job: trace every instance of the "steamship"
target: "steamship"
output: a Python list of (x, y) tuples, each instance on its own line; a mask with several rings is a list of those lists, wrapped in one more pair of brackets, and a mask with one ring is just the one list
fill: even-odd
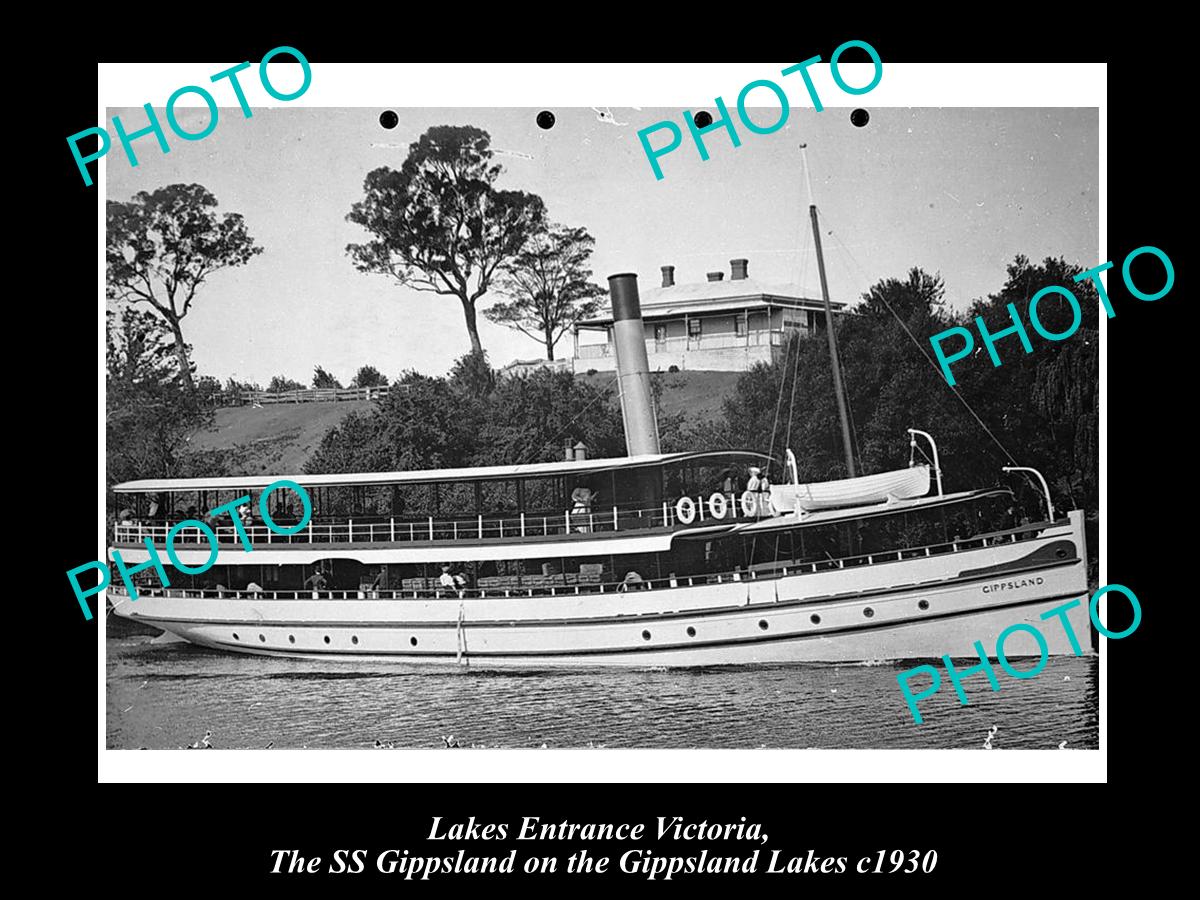
[[(754, 451), (660, 453), (636, 276), (622, 273), (609, 278), (627, 458), (589, 458), (582, 447), (559, 462), (444, 470), (286, 476), (305, 489), (312, 507), (302, 509), (288, 490), (272, 490), (265, 503), (280, 532), (259, 524), (215, 526), (216, 547), (196, 528), (177, 529), (172, 545), (178, 562), (201, 575), (168, 566), (169, 588), (150, 567), (134, 576), (134, 592), (118, 582), (106, 589), (113, 612), (205, 648), (268, 656), (480, 667), (677, 666), (862, 661), (975, 655), (976, 640), (992, 651), (999, 632), (1019, 622), (1038, 626), (1052, 654), (1074, 653), (1066, 628), (1048, 626), (1041, 615), (1074, 599), (1085, 599), (1065, 614), (1084, 647), (1089, 631), (1083, 512), (1056, 517), (1048, 491), (1044, 518), (1015, 522), (1012, 492), (998, 489), (944, 493), (936, 445), (926, 433), (910, 430), (909, 443), (932, 448), (932, 460), (893, 471), (801, 485), (790, 449), (781, 462)], [(117, 524), (113, 547), (129, 567), (150, 560), (152, 547), (164, 561), (171, 524), (242, 497), (253, 511), (277, 476), (131, 481), (113, 488), (129, 512)], [(1027, 631), (1006, 642), (1006, 656), (1039, 655), (1040, 649)], [(826, 326), (835, 368), (838, 373), (833, 328)], [(781, 475), (768, 489), (758, 473)]]

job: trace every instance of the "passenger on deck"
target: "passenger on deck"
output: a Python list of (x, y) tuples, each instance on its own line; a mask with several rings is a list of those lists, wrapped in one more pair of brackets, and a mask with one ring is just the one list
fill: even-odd
[(316, 598), (319, 592), (325, 589), (327, 581), (322, 571), (318, 569), (304, 582), (304, 587), (312, 589), (314, 598)]
[(257, 582), (252, 581), (247, 584), (245, 591), (248, 593), (255, 595), (259, 594), (264, 590)]
[(624, 592), (632, 589), (639, 590), (643, 587), (645, 583), (643, 578), (635, 571), (628, 571), (623, 581), (617, 591)]
[(723, 473), (723, 478), (721, 488), (721, 493), (727, 496), (732, 495), (737, 493), (737, 477), (734, 469), (730, 468)]
[(585, 524), (577, 526), (576, 531), (585, 533), (590, 530), (586, 522), (586, 518), (591, 513), (593, 500), (596, 493), (586, 486), (579, 486), (572, 491), (571, 498), (573, 505), (571, 512), (572, 516), (583, 517)]
[(439, 578), (439, 586), (452, 590), (457, 588), (455, 577), (451, 573), (449, 564), (442, 564), (441, 569), (441, 574)]
[(746, 490), (752, 492), (760, 492), (762, 488), (763, 479), (761, 475), (761, 469), (757, 467), (750, 467)]

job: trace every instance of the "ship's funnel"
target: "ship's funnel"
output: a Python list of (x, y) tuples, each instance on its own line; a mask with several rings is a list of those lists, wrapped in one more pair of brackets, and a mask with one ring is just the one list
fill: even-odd
[(623, 273), (609, 277), (613, 321), (613, 336), (619, 380), (619, 387), (627, 449), (630, 456), (656, 454), (660, 452), (658, 429), (652, 394), (643, 323), (640, 308), (636, 273)]

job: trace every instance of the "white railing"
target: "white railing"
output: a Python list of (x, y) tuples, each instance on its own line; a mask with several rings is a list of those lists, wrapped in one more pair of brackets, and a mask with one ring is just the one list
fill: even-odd
[[(678, 336), (666, 338), (661, 340), (649, 339), (645, 341), (648, 354), (674, 352), (714, 350), (761, 346), (781, 346), (785, 339), (785, 331), (756, 331), (741, 335), (732, 333), (703, 335), (699, 337)], [(616, 355), (612, 344), (581, 344), (576, 351), (576, 359), (608, 358)]]
[[(772, 579), (861, 566), (870, 566), (979, 549), (990, 546), (1034, 540), (1055, 523), (1046, 521), (934, 544), (918, 545), (835, 558), (777, 561), (729, 571), (647, 578), (640, 581), (602, 580), (612, 572), (594, 576), (577, 573), (513, 576), (503, 579), (481, 578), (479, 586), (457, 589), (435, 586), (387, 590), (366, 588), (352, 589), (239, 590), (206, 588), (164, 588), (160, 586), (137, 585), (139, 597), (253, 600), (387, 600), (570, 596), (687, 587)], [(119, 596), (129, 596), (123, 584), (114, 582), (105, 590)], [(1076, 560), (1062, 559), (1054, 564), (1070, 564)], [(489, 582), (504, 581), (504, 586), (490, 586)], [(415, 581), (433, 582), (432, 577)]]
[[(548, 538), (611, 532), (674, 528), (680, 525), (713, 523), (708, 497), (698, 496), (694, 498), (697, 512), (693, 523), (678, 522), (674, 502), (664, 502), (654, 508), (594, 507), (586, 511), (562, 511), (480, 515), (448, 519), (422, 518), (353, 518), (331, 521), (312, 520), (296, 534), (282, 535), (258, 524), (243, 527), (252, 547), (270, 547), (280, 545), (354, 543), (417, 543)], [(115, 539), (118, 544), (141, 545), (149, 537), (156, 546), (165, 544), (171, 525), (122, 522), (115, 526)], [(178, 530), (174, 540), (175, 546), (206, 545), (209, 540), (198, 527), (192, 526)], [(242, 545), (238, 530), (232, 525), (211, 526), (220, 544)], [(725, 519), (744, 518), (737, 496), (729, 494)]]

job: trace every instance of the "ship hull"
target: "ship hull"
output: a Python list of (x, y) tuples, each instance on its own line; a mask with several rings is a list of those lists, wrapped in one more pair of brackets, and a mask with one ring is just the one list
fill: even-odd
[[(250, 654), (341, 661), (385, 661), (409, 664), (493, 668), (713, 666), (771, 663), (834, 662), (973, 657), (977, 640), (994, 659), (998, 635), (1014, 624), (1032, 625), (1043, 635), (1050, 655), (1070, 655), (1091, 650), (1082, 516), (1072, 512), (1071, 519), (1030, 540), (843, 569), (800, 572), (618, 593), (561, 593), (556, 596), (514, 596), (371, 599), (192, 598), (160, 592), (138, 598), (113, 597), (116, 613), (157, 627), (204, 647)], [(1003, 647), (1008, 659), (1040, 655), (1040, 648), (1028, 629), (1015, 632)], [(1051, 610), (1079, 601), (1059, 616)]]

